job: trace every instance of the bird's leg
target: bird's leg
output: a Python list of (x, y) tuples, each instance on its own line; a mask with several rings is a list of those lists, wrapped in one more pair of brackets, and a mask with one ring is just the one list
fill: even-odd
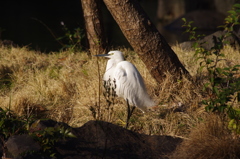
[(129, 120), (132, 115), (133, 112), (135, 108), (135, 106), (133, 106), (132, 110), (131, 107), (128, 101), (128, 99), (126, 99), (127, 107), (127, 118), (125, 128), (127, 129), (128, 128)]
[(129, 99), (126, 99), (127, 107), (127, 118), (125, 127), (127, 130), (128, 126), (130, 117), (130, 106), (128, 100)]

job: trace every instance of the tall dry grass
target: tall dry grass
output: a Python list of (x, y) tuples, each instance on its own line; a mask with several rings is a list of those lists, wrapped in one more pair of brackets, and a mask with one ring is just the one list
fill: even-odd
[[(65, 122), (74, 127), (78, 127), (90, 120), (98, 119), (108, 121), (120, 125), (125, 125), (126, 113), (126, 105), (124, 100), (120, 98), (114, 99), (113, 104), (109, 105), (102, 94), (102, 82), (101, 78), (104, 73), (106, 64), (106, 59), (94, 57), (88, 57), (86, 53), (82, 52), (56, 52), (49, 54), (44, 54), (39, 52), (31, 51), (26, 48), (14, 48), (0, 47), (0, 99), (1, 107), (9, 107), (20, 115), (35, 115), (42, 118), (50, 118), (59, 121)], [(171, 74), (167, 74), (167, 77), (161, 85), (158, 85), (150, 75), (144, 64), (133, 51), (122, 48), (121, 51), (123, 51), (127, 60), (135, 64), (144, 79), (151, 97), (156, 101), (157, 105), (155, 109), (144, 114), (138, 109), (135, 111), (130, 121), (130, 129), (140, 133), (179, 136), (184, 138), (188, 138), (190, 131), (204, 120), (205, 113), (204, 106), (201, 105), (202, 96), (201, 87), (201, 77), (194, 85), (186, 79), (174, 83), (171, 77)], [(184, 65), (189, 71), (194, 78), (197, 74), (198, 64), (193, 56), (194, 52), (183, 50), (178, 46), (173, 46), (173, 48)], [(224, 51), (226, 52), (229, 66), (230, 65), (239, 63), (238, 52), (228, 47)]]
[(179, 146), (175, 152), (170, 158), (174, 158), (195, 159), (236, 159), (240, 157), (240, 140), (230, 132), (227, 128), (227, 119), (218, 115), (211, 114), (207, 114), (205, 118), (205, 122), (203, 122), (197, 125), (191, 132), (188, 139), (183, 141), (183, 143)]

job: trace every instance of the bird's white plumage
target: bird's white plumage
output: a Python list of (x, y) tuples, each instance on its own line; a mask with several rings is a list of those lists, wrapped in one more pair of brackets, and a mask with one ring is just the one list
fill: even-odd
[(154, 106), (154, 102), (153, 101), (149, 96), (146, 90), (146, 88), (142, 77), (136, 67), (131, 63), (127, 61), (124, 61), (124, 58), (122, 52), (118, 51), (110, 51), (109, 53), (104, 55), (99, 55), (101, 56), (105, 56), (109, 58), (106, 68), (106, 71), (103, 78), (104, 81), (108, 81), (110, 80), (112, 86), (114, 85), (116, 86), (115, 90), (117, 95), (120, 97), (122, 97), (126, 100), (128, 100), (129, 104), (136, 106), (142, 110), (143, 111), (144, 111), (149, 107)]

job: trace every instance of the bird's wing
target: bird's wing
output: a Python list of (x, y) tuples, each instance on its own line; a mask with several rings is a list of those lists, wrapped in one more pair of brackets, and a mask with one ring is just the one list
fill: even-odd
[(127, 75), (126, 70), (121, 67), (117, 67), (114, 72), (114, 77), (113, 75), (114, 81), (116, 84), (116, 93), (119, 97), (123, 97), (125, 99), (124, 95), (124, 91), (126, 88), (127, 83), (128, 85), (127, 80)]
[(126, 66), (125, 68), (124, 62), (119, 62), (114, 72), (114, 75), (113, 76), (116, 83), (116, 93), (119, 97), (123, 97), (126, 101), (128, 90), (130, 88), (131, 82), (129, 80), (129, 71), (128, 73)]
[(143, 82), (143, 80), (140, 74), (134, 65), (129, 62), (125, 61), (124, 62), (120, 62), (117, 66), (114, 72), (114, 77), (116, 84), (116, 92), (118, 96), (122, 97), (126, 100), (127, 99), (133, 104), (136, 104), (133, 102), (130, 101), (132, 101), (135, 99), (133, 98), (138, 98), (139, 91), (145, 91), (145, 86)]
[(110, 81), (113, 75), (113, 72), (115, 68), (115, 64), (113, 60), (109, 59), (111, 60), (108, 60), (106, 68), (106, 71), (103, 78), (104, 81), (108, 81), (110, 78)]
[(151, 106), (153, 105), (153, 101), (152, 101), (147, 93), (144, 82), (141, 75), (140, 74), (134, 65), (129, 62), (125, 61), (123, 62), (118, 63), (114, 72), (114, 77), (116, 84), (116, 94), (119, 96), (124, 98), (125, 100), (128, 99), (128, 100), (131, 104), (136, 106), (142, 109), (142, 110), (146, 108), (145, 107)]

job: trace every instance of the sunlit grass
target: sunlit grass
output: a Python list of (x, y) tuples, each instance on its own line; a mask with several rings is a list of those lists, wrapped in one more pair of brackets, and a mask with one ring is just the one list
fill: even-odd
[[(106, 64), (106, 59), (94, 57), (88, 57), (85, 52), (56, 52), (49, 54), (44, 54), (39, 52), (31, 51), (26, 48), (10, 48), (0, 47), (0, 99), (1, 107), (9, 107), (20, 115), (25, 114), (33, 114), (43, 118), (50, 118), (59, 121), (65, 122), (74, 127), (78, 127), (90, 120), (100, 119), (123, 126), (126, 118), (126, 105), (123, 99), (115, 98), (113, 106), (108, 107), (102, 92), (102, 77), (104, 73)], [(137, 132), (154, 135), (154, 134), (187, 137), (192, 129), (202, 122), (206, 113), (201, 103), (202, 98), (201, 86), (193, 84), (185, 78), (175, 83), (171, 80), (171, 75), (167, 73), (167, 77), (161, 85), (158, 85), (149, 73), (144, 64), (133, 51), (125, 49), (121, 49), (128, 61), (130, 61), (135, 64), (144, 79), (151, 97), (156, 101), (157, 105), (155, 109), (144, 114), (137, 109), (131, 119), (129, 128)], [(178, 45), (173, 47), (180, 60), (188, 70), (193, 77), (195, 77), (199, 66), (195, 59), (193, 51), (182, 50)], [(239, 64), (239, 52), (227, 46), (224, 51), (229, 61), (228, 65)]]

